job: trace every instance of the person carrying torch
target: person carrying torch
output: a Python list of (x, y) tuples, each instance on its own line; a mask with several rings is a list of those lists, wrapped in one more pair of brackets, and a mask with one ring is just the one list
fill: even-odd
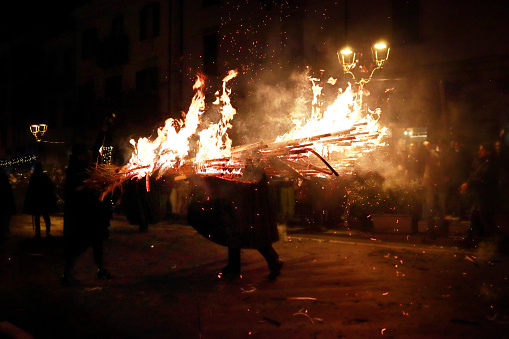
[(263, 170), (263, 166), (256, 166), (252, 163), (245, 166), (242, 177), (234, 180), (229, 180), (218, 177), (196, 176), (191, 179), (191, 199), (188, 209), (188, 222), (201, 234), (210, 240), (222, 245), (228, 247), (228, 263), (219, 274), (219, 276), (232, 278), (241, 276), (241, 249), (256, 249), (264, 257), (270, 271), (268, 276), (269, 280), (275, 280), (279, 275), (284, 264), (271, 244), (279, 240), (275, 214), (270, 203), (268, 195), (268, 179)]

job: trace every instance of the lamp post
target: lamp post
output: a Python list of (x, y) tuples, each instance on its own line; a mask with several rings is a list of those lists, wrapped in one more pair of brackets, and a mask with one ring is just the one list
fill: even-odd
[(48, 128), (49, 127), (45, 124), (34, 124), (29, 126), (30, 131), (34, 136), (35, 137), (37, 142), (41, 142), (42, 138), (47, 130)]
[(390, 48), (383, 42), (379, 42), (372, 46), (372, 54), (373, 60), (376, 66), (372, 70), (368, 78), (361, 78), (358, 81), (353, 71), (357, 64), (358, 64), (358, 60), (356, 58), (356, 53), (350, 48), (345, 48), (337, 52), (339, 62), (345, 74), (350, 74), (355, 82), (362, 85), (370, 81), (375, 71), (382, 68), (387, 60), (388, 60)]

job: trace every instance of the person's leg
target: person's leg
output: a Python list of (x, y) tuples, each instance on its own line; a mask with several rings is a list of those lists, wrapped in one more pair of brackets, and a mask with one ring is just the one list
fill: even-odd
[(445, 216), (446, 218), (446, 209), (447, 193), (446, 191), (442, 189), (438, 194), (438, 212), (437, 210), (438, 216), (437, 214), (439, 233), (443, 235), (447, 235), (449, 230), (448, 231), (448, 226)]
[(241, 273), (241, 249), (239, 248), (228, 247), (228, 262), (227, 266), (222, 269), (221, 274), (229, 274), (236, 275)]
[(97, 277), (100, 279), (112, 279), (113, 277), (104, 267), (104, 261), (103, 254), (104, 252), (103, 247), (103, 243), (102, 239), (95, 239), (92, 245), (94, 262), (96, 264), (97, 268)]
[(35, 236), (36, 238), (40, 238), (41, 236), (40, 219), (40, 214), (35, 214), (31, 217), (33, 217), (35, 230)]
[(470, 226), (468, 230), (466, 235), (465, 240), (467, 244), (473, 243), (474, 239), (479, 236), (482, 232), (482, 226), (480, 218), (480, 215), (478, 207), (474, 205), (471, 210), (470, 215)]
[(280, 259), (278, 254), (272, 246), (273, 245), (267, 245), (258, 249), (258, 250), (265, 259), (267, 263), (270, 270), (269, 279), (273, 281), (276, 277), (280, 275), (281, 268), (283, 267), (283, 263)]
[(48, 236), (50, 235), (51, 227), (51, 221), (50, 216), (48, 212), (43, 212), (45, 213), (42, 213), (43, 218), (45, 222), (46, 228), (46, 235)]
[(64, 245), (64, 271), (63, 275), (61, 279), (61, 284), (65, 286), (74, 286), (79, 285), (80, 282), (72, 276), (72, 271), (79, 255), (79, 254), (75, 249), (68, 245)]

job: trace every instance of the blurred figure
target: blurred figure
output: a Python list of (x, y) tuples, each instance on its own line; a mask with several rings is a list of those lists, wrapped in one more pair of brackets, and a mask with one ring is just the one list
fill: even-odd
[(461, 185), (461, 193), (471, 192), (473, 199), (473, 204), (471, 208), (470, 217), (471, 225), (467, 233), (465, 240), (466, 245), (470, 247), (475, 245), (474, 241), (476, 237), (489, 236), (496, 235), (497, 231), (494, 216), (497, 210), (498, 188), (498, 171), (494, 156), (495, 151), (492, 143), (482, 143), (479, 148), (478, 155), (479, 163), (477, 167), (470, 175), (467, 181)]
[(421, 149), (420, 151), (419, 146), (414, 143), (410, 143), (407, 158), (405, 163), (406, 167), (406, 175), (409, 180), (421, 180), (423, 176), (424, 168)]
[(14, 195), (12, 187), (6, 174), (3, 170), (0, 170), (0, 244), (5, 238), (9, 232), (9, 227), (11, 218), (16, 212), (16, 207)]
[(189, 205), (188, 216), (188, 221), (197, 231), (208, 239), (224, 246), (228, 247), (228, 265), (221, 270), (220, 277), (238, 277), (241, 273), (241, 249), (256, 249), (264, 257), (270, 271), (268, 278), (272, 281), (279, 276), (283, 263), (271, 243), (279, 240), (275, 214), (269, 201), (268, 190), (268, 180), (262, 170), (246, 165), (242, 181), (232, 181), (214, 177), (194, 177), (192, 181), (192, 199)]
[(32, 175), (30, 177), (26, 195), (24, 203), (23, 212), (32, 215), (35, 231), (35, 239), (41, 239), (41, 232), (40, 217), (43, 217), (46, 227), (46, 236), (51, 237), (51, 222), (50, 213), (53, 213), (57, 211), (57, 198), (54, 189), (53, 183), (47, 174), (43, 171), (42, 164), (36, 161)]
[(73, 277), (72, 271), (78, 257), (85, 252), (88, 247), (92, 247), (93, 251), (94, 262), (97, 266), (97, 277), (100, 279), (112, 279), (111, 274), (104, 268), (103, 253), (103, 241), (107, 237), (108, 233), (109, 222), (108, 211), (105, 211), (104, 206), (99, 200), (97, 192), (87, 187), (84, 182), (89, 176), (89, 170), (92, 158), (92, 153), (85, 144), (76, 144), (73, 147), (66, 172), (64, 218), (64, 272), (61, 282), (64, 286), (72, 286), (80, 283)]
[(460, 186), (468, 179), (471, 162), (471, 157), (466, 154), (458, 141), (452, 140), (450, 146), (447, 150), (444, 157), (444, 173), (446, 177), (447, 201), (446, 211), (454, 217), (462, 217), (467, 214), (464, 207), (466, 204), (465, 200), (460, 193)]
[(174, 178), (172, 182), (172, 185), (170, 193), (171, 217), (172, 221), (177, 221), (181, 219), (186, 213), (189, 194), (189, 188), (188, 181), (184, 180), (177, 180)]
[(445, 214), (446, 202), (445, 179), (443, 171), (442, 157), (440, 153), (440, 149), (435, 148), (430, 142), (426, 141), (423, 144), (426, 150), (425, 160), (425, 164), (422, 182), (424, 192), (423, 219), (428, 221), (428, 232), (435, 233), (446, 233)]
[(502, 140), (497, 140), (494, 145), (495, 147), (495, 155), (498, 171), (499, 187), (501, 195), (502, 208), (501, 212), (505, 214), (509, 213), (509, 149)]
[(151, 190), (147, 192), (146, 179), (133, 179), (125, 183), (122, 198), (122, 203), (127, 218), (130, 224), (139, 226), (139, 232), (142, 233), (148, 232), (149, 225), (157, 223), (158, 219), (157, 212), (154, 205), (154, 190), (156, 187), (154, 180), (150, 180), (149, 185), (150, 183)]
[(289, 179), (290, 178), (285, 178), (280, 185), (280, 193), (281, 215), (281, 222), (287, 226), (289, 222), (294, 216), (295, 210), (295, 195), (294, 184), (293, 180)]

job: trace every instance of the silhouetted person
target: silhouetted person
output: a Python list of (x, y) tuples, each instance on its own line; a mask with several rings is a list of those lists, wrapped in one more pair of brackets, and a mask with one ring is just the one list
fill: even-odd
[(16, 207), (14, 195), (12, 187), (6, 174), (3, 170), (0, 170), (0, 242), (6, 237), (9, 232), (9, 227), (11, 218), (16, 212)]
[(50, 213), (57, 212), (57, 198), (54, 189), (53, 183), (47, 174), (43, 170), (41, 162), (35, 163), (33, 172), (30, 177), (24, 204), (23, 211), (24, 213), (32, 215), (35, 231), (35, 239), (41, 239), (41, 232), (40, 217), (43, 217), (46, 227), (46, 236), (51, 237), (51, 222)]
[(208, 239), (228, 247), (228, 265), (221, 270), (221, 276), (235, 277), (241, 274), (241, 249), (255, 249), (259, 251), (267, 263), (270, 272), (268, 277), (271, 281), (278, 276), (283, 265), (278, 254), (271, 244), (279, 240), (275, 214), (269, 201), (268, 192), (268, 179), (261, 171), (246, 165), (243, 181), (230, 181), (215, 177), (196, 177), (191, 181), (192, 196), (188, 212), (188, 221), (197, 231)]
[(447, 183), (447, 212), (457, 217), (461, 217), (463, 213), (462, 210), (465, 203), (460, 193), (460, 187), (468, 178), (470, 170), (471, 160), (462, 149), (461, 145), (456, 141), (452, 141), (444, 156), (444, 172), (447, 178), (446, 185)]
[(501, 212), (505, 214), (509, 213), (509, 149), (502, 138), (502, 140), (497, 140), (494, 145), (495, 147), (495, 152), (496, 162), (498, 167), (499, 183), (499, 187), (501, 195)]
[(461, 193), (465, 193), (468, 191), (472, 194), (473, 200), (470, 217), (471, 225), (467, 233), (465, 241), (468, 246), (474, 245), (475, 237), (479, 237), (493, 235), (497, 233), (494, 215), (497, 209), (497, 199), (499, 198), (498, 185), (498, 169), (495, 160), (495, 151), (492, 143), (483, 143), (479, 148), (478, 154), (479, 164), (470, 175), (466, 183), (462, 184), (461, 189)]
[(149, 181), (151, 190), (147, 192), (146, 179), (142, 179), (138, 180), (134, 179), (125, 183), (122, 198), (122, 202), (127, 219), (130, 224), (139, 226), (139, 232), (142, 233), (147, 232), (149, 224), (155, 224), (158, 220), (157, 212), (156, 212), (153, 199), (154, 192), (157, 188), (154, 180)]
[(103, 255), (103, 242), (108, 233), (109, 219), (108, 211), (105, 210), (104, 205), (99, 201), (98, 192), (88, 188), (84, 182), (89, 176), (89, 169), (91, 162), (92, 154), (85, 144), (76, 144), (73, 147), (66, 173), (65, 190), (64, 223), (64, 273), (62, 279), (62, 285), (74, 285), (80, 283), (72, 276), (72, 271), (78, 257), (85, 252), (88, 247), (92, 247), (93, 251), (94, 262), (97, 266), (97, 277), (111, 279), (111, 274), (104, 268)]
[(414, 143), (410, 143), (407, 158), (405, 163), (406, 167), (406, 175), (409, 180), (421, 180), (423, 176), (424, 168), (424, 163), (422, 154), (422, 150)]
[(443, 171), (443, 161), (440, 148), (438, 151), (431, 143), (427, 142), (422, 143), (426, 149), (424, 172), (423, 174), (422, 183), (424, 190), (423, 220), (427, 220), (428, 230), (430, 232), (438, 231), (440, 233), (446, 232), (445, 225), (446, 193), (445, 177)]

